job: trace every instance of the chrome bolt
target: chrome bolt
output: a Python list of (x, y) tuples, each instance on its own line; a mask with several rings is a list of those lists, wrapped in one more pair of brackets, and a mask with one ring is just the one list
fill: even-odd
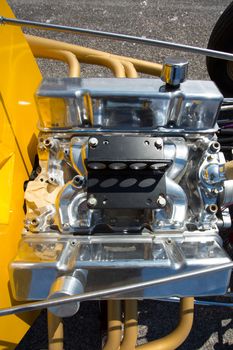
[(166, 206), (167, 202), (165, 197), (163, 195), (159, 195), (158, 200), (157, 198), (157, 202), (158, 206), (162, 208)]
[(214, 190), (213, 188), (211, 192), (215, 195), (218, 195), (219, 191), (217, 188), (214, 188)]
[(209, 155), (207, 158), (207, 161), (211, 162), (212, 161), (215, 159), (213, 155)]
[(53, 148), (54, 146), (54, 141), (50, 138), (48, 138), (44, 140), (44, 146), (47, 148)]
[(165, 59), (162, 69), (161, 76), (162, 81), (163, 81), (167, 84), (172, 85), (170, 86), (176, 87), (186, 80), (188, 71), (188, 62), (186, 59), (169, 57)]
[(218, 206), (216, 204), (212, 204), (210, 205), (206, 208), (207, 212), (209, 212), (211, 214), (216, 214), (218, 210)]
[(195, 144), (194, 143), (191, 147), (193, 151), (196, 151), (198, 148), (199, 147)]
[(95, 148), (98, 144), (98, 139), (94, 137), (93, 137), (89, 139), (89, 146), (93, 148)]
[(37, 232), (39, 224), (40, 224), (40, 219), (36, 217), (33, 217), (33, 218), (26, 221), (25, 228), (33, 232)]
[(210, 146), (210, 150), (215, 153), (219, 152), (221, 147), (219, 142), (215, 141), (213, 142), (212, 142)]
[(163, 141), (162, 138), (157, 138), (154, 143), (154, 145), (157, 149), (161, 149), (163, 145)]
[(31, 218), (30, 226), (33, 227), (37, 227), (39, 224), (40, 223), (38, 218), (33, 218), (32, 220)]
[(64, 231), (65, 230), (69, 230), (70, 225), (68, 224), (70, 223), (65, 223), (63, 226)]
[(92, 196), (93, 197), (89, 197), (87, 201), (87, 203), (88, 207), (93, 208), (97, 205), (97, 199), (96, 198)]
[(77, 241), (75, 240), (71, 240), (73, 241), (70, 241), (71, 246), (76, 246), (77, 245)]
[(52, 185), (58, 185), (58, 183), (57, 178), (52, 176), (53, 177), (49, 177), (48, 180), (48, 182)]
[(74, 185), (80, 188), (84, 186), (84, 184), (85, 180), (83, 176), (77, 175), (73, 178)]

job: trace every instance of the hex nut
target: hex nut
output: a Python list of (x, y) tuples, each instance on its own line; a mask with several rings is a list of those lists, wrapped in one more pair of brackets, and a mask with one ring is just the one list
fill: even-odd
[(97, 205), (97, 199), (96, 198), (92, 196), (93, 197), (89, 197), (87, 201), (87, 203), (88, 207), (93, 208)]
[(166, 206), (167, 202), (165, 197), (163, 195), (159, 195), (158, 200), (157, 198), (157, 202), (158, 206), (162, 208)]
[(98, 144), (98, 139), (94, 137), (91, 137), (89, 140), (89, 146), (93, 148), (95, 148)]
[(154, 143), (154, 145), (157, 149), (161, 149), (163, 145), (163, 141), (162, 138), (157, 138)]

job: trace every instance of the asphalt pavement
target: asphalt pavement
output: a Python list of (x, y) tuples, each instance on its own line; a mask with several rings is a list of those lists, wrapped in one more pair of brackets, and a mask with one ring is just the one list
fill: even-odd
[[(94, 29), (123, 33), (172, 41), (198, 46), (206, 47), (212, 28), (220, 15), (230, 2), (229, 0), (120, 0), (116, 1), (106, 0), (56, 0), (51, 1), (43, 0), (8, 0), (17, 17), (26, 19), (71, 25)], [(190, 63), (189, 68), (189, 79), (208, 79), (204, 57), (134, 44), (87, 37), (64, 33), (30, 30), (31, 33), (91, 47), (111, 52), (159, 62), (163, 61), (164, 57), (172, 55), (187, 57)], [(189, 337), (179, 350), (216, 349), (214, 350), (233, 349), (233, 329), (232, 313), (231, 309), (202, 307), (198, 306), (195, 310), (195, 319), (193, 329)], [(73, 317), (64, 320), (65, 330), (65, 350), (99, 350), (101, 346), (101, 314), (98, 302), (86, 302), (81, 305), (79, 313)], [(139, 320), (140, 328), (138, 342), (140, 344), (162, 336), (173, 329), (177, 323), (178, 305), (154, 301), (140, 301), (139, 306)], [(47, 344), (46, 316), (44, 310), (41, 315), (17, 348), (17, 350), (32, 350), (47, 349)], [(39, 60), (39, 65), (44, 76), (65, 76), (67, 68), (61, 63), (53, 63), (43, 60)], [(96, 66), (90, 67), (82, 64), (82, 75), (87, 77), (96, 76), (112, 76), (108, 70)]]

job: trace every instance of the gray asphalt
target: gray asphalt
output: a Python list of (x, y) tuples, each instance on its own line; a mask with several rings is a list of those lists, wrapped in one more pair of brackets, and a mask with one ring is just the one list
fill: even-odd
[[(8, 0), (16, 15), (20, 18), (79, 26), (89, 28), (112, 31), (155, 38), (206, 47), (211, 30), (216, 21), (222, 12), (231, 1), (225, 0), (140, 0), (120, 0), (116, 1), (106, 0), (59, 0), (55, 1), (39, 0)], [(232, 311), (227, 309), (196, 307), (194, 327), (187, 341), (178, 349), (182, 350), (196, 349), (233, 349)], [(90, 350), (101, 349), (101, 317), (98, 303), (94, 302), (82, 303), (79, 313), (75, 316), (64, 321), (65, 327), (65, 350)], [(162, 336), (175, 327), (178, 313), (178, 305), (152, 301), (144, 301), (139, 303), (139, 317), (140, 329), (138, 343), (143, 343)], [(181, 55), (180, 53), (137, 45), (83, 37), (61, 33), (31, 31), (32, 33), (92, 47), (112, 52), (160, 62), (168, 55)], [(32, 350), (47, 349), (46, 315), (43, 311), (37, 321), (19, 345), (16, 350)], [(190, 60), (189, 77), (193, 79), (208, 79), (205, 63), (205, 58), (196, 55), (182, 54)], [(44, 76), (61, 76), (66, 74), (66, 68), (62, 63), (55, 64), (39, 60), (39, 65)], [(95, 67), (90, 67), (82, 65), (83, 76), (111, 76), (108, 70)]]

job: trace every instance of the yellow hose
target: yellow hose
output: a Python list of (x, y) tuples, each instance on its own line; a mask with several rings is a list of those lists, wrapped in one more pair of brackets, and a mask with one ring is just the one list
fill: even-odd
[(161, 338), (142, 345), (135, 348), (138, 350), (174, 350), (180, 346), (184, 342), (188, 336), (191, 330), (193, 322), (194, 312), (194, 298), (190, 297), (181, 299), (180, 305), (180, 319), (178, 325), (175, 330), (166, 336)]
[(131, 62), (124, 60), (122, 60), (121, 63), (124, 67), (127, 79), (128, 78), (137, 78), (138, 76), (137, 72), (134, 66)]
[(89, 55), (82, 58), (80, 56), (80, 62), (87, 63), (91, 64), (104, 66), (112, 70), (113, 73), (115, 77), (119, 78), (123, 78), (125, 77), (125, 73), (124, 66), (118, 60), (110, 58), (105, 56)]
[(225, 172), (226, 179), (229, 180), (233, 180), (233, 161), (227, 161), (224, 166), (223, 168), (223, 172)]
[(121, 301), (117, 300), (109, 300), (108, 303), (108, 338), (103, 350), (119, 350), (120, 348), (120, 344), (122, 335), (122, 331), (121, 310)]
[(122, 61), (129, 62), (134, 65), (135, 69), (139, 72), (147, 74), (155, 75), (156, 76), (160, 76), (162, 69), (162, 64), (154, 63), (129, 57), (122, 56), (110, 54), (105, 52), (80, 46), (67, 43), (39, 37), (33, 36), (27, 34), (25, 36), (33, 52), (33, 47), (39, 47), (43, 48), (52, 49), (63, 50), (72, 52), (80, 61), (84, 62), (86, 56), (91, 56), (95, 55), (103, 57), (104, 56), (110, 59), (116, 59), (124, 64)]
[(43, 48), (43, 49), (39, 46), (33, 45), (33, 47), (31, 47), (33, 53), (35, 57), (39, 57), (43, 58), (54, 59), (66, 62), (69, 66), (69, 76), (72, 77), (79, 77), (80, 75), (80, 66), (78, 61), (75, 55), (71, 52), (63, 50), (51, 49)]
[(48, 322), (48, 350), (63, 350), (63, 336), (64, 338), (63, 329), (63, 325), (62, 320), (58, 317), (57, 317), (48, 311), (48, 316), (47, 314)]
[[(40, 38), (26, 35), (28, 42), (33, 53), (37, 57), (43, 57), (48, 58), (59, 59), (67, 62), (69, 64), (71, 73), (75, 70), (76, 76), (80, 76), (80, 68), (77, 58), (80, 62), (94, 64), (105, 66), (110, 69), (111, 69), (114, 75), (119, 78), (125, 77), (125, 72), (124, 67), (117, 59), (110, 58), (106, 55), (101, 56), (91, 52), (92, 51), (82, 54), (82, 51), (77, 55), (70, 50), (62, 47), (61, 45), (55, 45), (51, 42), (60, 43), (53, 40)], [(74, 58), (77, 63), (74, 70)], [(79, 66), (78, 71), (77, 70), (77, 65)]]
[(137, 300), (126, 300), (125, 303), (125, 309), (124, 330), (124, 335), (123, 340), (121, 344), (120, 350), (134, 350), (136, 345), (137, 339), (138, 328), (137, 315)]

